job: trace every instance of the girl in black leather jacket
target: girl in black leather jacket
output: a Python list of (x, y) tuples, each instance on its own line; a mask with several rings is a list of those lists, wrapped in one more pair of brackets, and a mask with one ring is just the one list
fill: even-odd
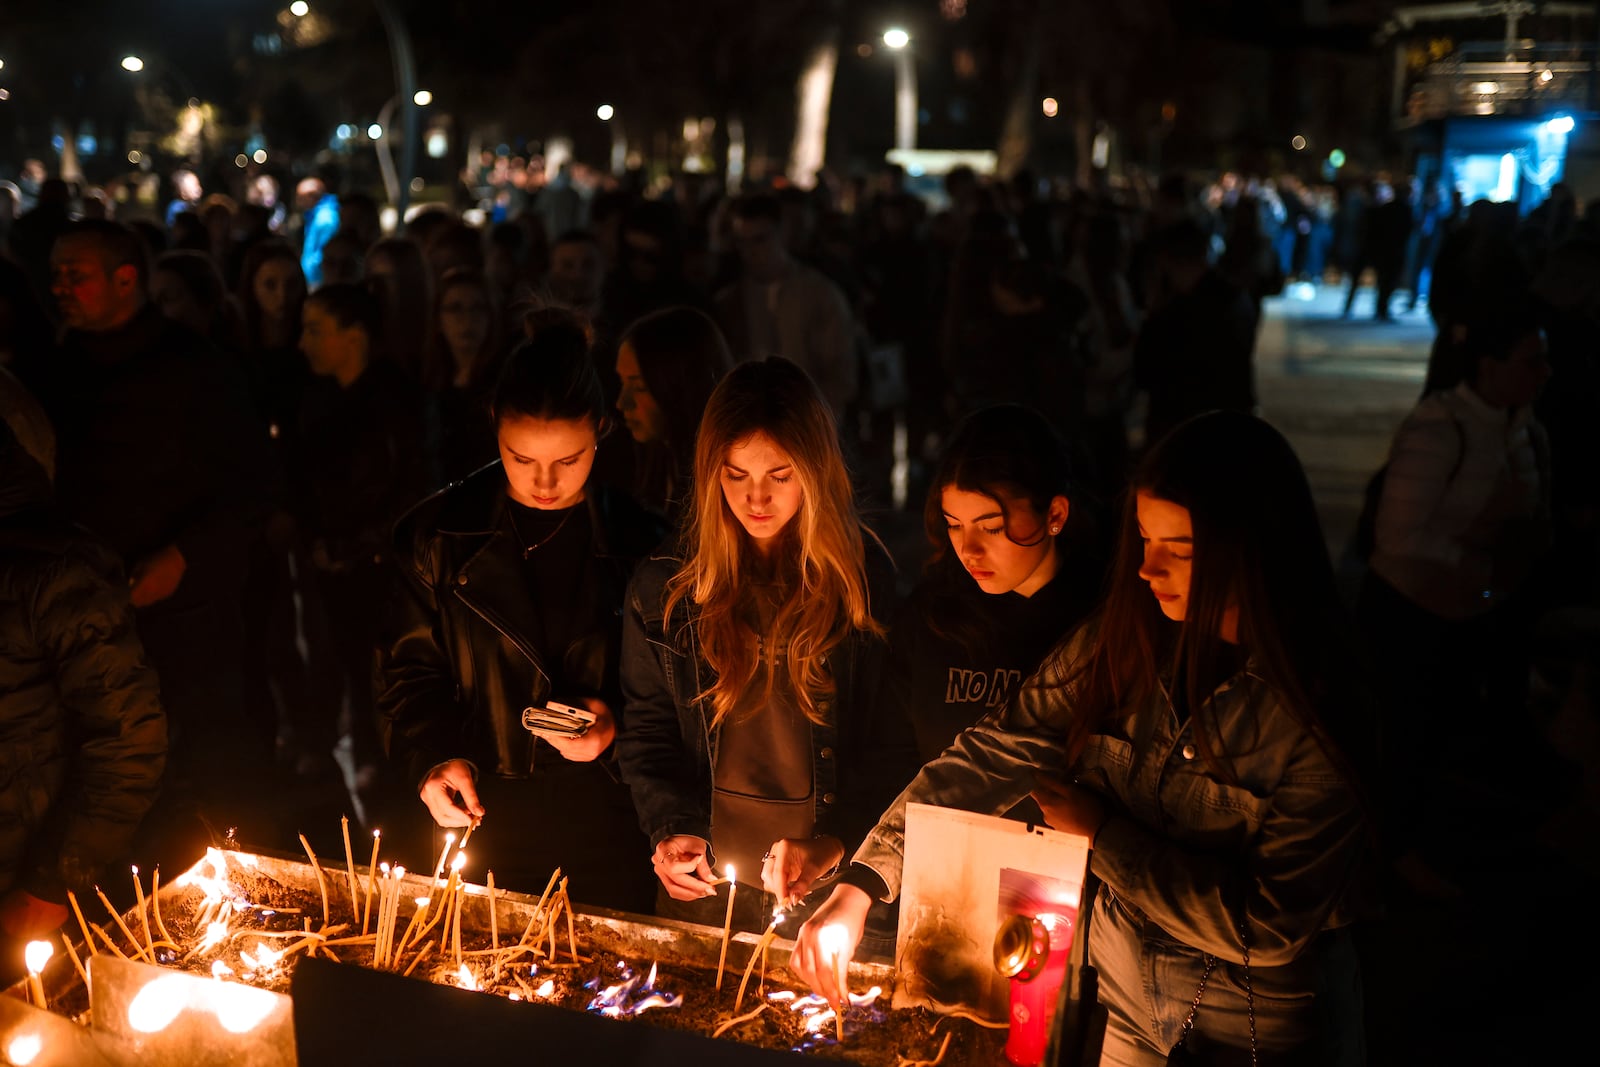
[[(441, 829), (481, 822), (470, 843), (472, 870), (493, 869), (498, 885), (538, 893), (559, 865), (578, 901), (642, 913), (650, 910), (654, 890), (647, 866), (649, 842), (640, 834), (632, 799), (613, 769), (612, 741), (621, 728), (618, 672), (623, 594), (634, 564), (659, 542), (664, 527), (626, 496), (589, 484), (589, 474), (608, 423), (604, 393), (588, 354), (587, 337), (575, 321), (549, 321), (511, 357), (493, 394), (492, 410), (501, 458), (418, 505), (396, 528), (400, 591), (381, 647), (378, 705), (387, 751)], [(589, 711), (595, 721), (580, 738), (536, 736), (524, 724), (524, 711), (552, 700)]]

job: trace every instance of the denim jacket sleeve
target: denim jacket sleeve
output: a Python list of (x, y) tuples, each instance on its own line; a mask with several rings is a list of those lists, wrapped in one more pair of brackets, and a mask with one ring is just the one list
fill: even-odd
[(643, 831), (649, 836), (653, 847), (666, 837), (683, 834), (711, 840), (709, 762), (702, 738), (686, 737), (686, 731), (702, 719), (700, 709), (685, 704), (698, 685), (691, 657), (668, 638), (660, 607), (666, 581), (676, 568), (674, 560), (658, 558), (641, 563), (630, 584), (626, 601), (620, 679), (624, 703), (624, 727), (615, 744), (623, 778), (630, 787)]
[(1280, 966), (1299, 957), (1321, 932), (1376, 913), (1368, 881), (1371, 837), (1364, 812), (1348, 779), (1264, 680), (1246, 670), (1213, 695), (1226, 750), (1235, 753), (1232, 779), (1194, 759), (1187, 726), (1180, 726), (1162, 692), (1115, 712), (1104, 731), (1096, 731), (1074, 767), (1067, 767), (1062, 742), (1074, 701), (1064, 685), (1079, 637), (1050, 655), (1007, 708), (963, 732), (946, 752), (928, 764), (880, 821), (853, 859), (882, 877), (892, 901), (901, 888), (905, 804), (913, 801), (998, 815), (1030, 789), (1035, 779), (1079, 773), (1085, 785), (1104, 793), (1112, 816), (1098, 834), (1091, 869), (1108, 887), (1177, 940), (1235, 963), (1244, 958), (1238, 918), (1246, 918), (1251, 959), (1263, 967)]

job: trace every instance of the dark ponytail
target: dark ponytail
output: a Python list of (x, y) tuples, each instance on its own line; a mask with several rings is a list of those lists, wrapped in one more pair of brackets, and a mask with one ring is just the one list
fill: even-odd
[(610, 429), (609, 407), (603, 386), (590, 355), (590, 335), (576, 315), (548, 310), (541, 312), (528, 339), (513, 350), (502, 369), (490, 399), (491, 414), (496, 425), (508, 417), (529, 417), (545, 420), (590, 420), (599, 439)]

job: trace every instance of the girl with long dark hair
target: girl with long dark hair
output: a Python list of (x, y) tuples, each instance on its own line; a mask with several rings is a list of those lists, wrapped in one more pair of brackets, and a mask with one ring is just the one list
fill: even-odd
[(1051, 827), (1090, 839), (1090, 870), (1099, 882), (1089, 925), (1088, 960), (1099, 972), (1099, 999), (1109, 1013), (1102, 1064), (1153, 1066), (1169, 1062), (1204, 974), (1209, 976), (1193, 1025), (1210, 1063), (1247, 1064), (1294, 1052), (1325, 1064), (1363, 1062), (1359, 969), (1348, 929), (1377, 910), (1371, 886), (1372, 829), (1352, 761), (1334, 737), (1350, 736), (1370, 705), (1356, 638), (1340, 602), (1308, 483), (1291, 446), (1266, 423), (1243, 413), (1211, 412), (1182, 423), (1148, 453), (1135, 473), (1107, 601), (1099, 614), (1056, 648), (1005, 708), (966, 731), (896, 799), (857, 854), (845, 880), (800, 932), (790, 965), (831, 1001), (836, 992), (817, 932), (832, 922), (858, 933), (874, 896), (893, 900), (901, 882), (905, 804), (915, 801), (997, 814), (1032, 792)]

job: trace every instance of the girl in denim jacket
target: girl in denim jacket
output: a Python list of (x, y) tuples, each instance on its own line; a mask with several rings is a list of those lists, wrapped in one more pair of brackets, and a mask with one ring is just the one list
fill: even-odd
[[(900, 890), (905, 804), (921, 802), (997, 814), (1031, 792), (1052, 827), (1091, 839), (1091, 870), (1100, 883), (1089, 928), (1088, 960), (1099, 972), (1100, 1001), (1108, 1012), (1102, 1064), (1159, 1066), (1181, 1042), (1214, 1063), (1316, 1062), (1357, 1063), (1364, 1057), (1359, 971), (1347, 928), (1377, 911), (1369, 880), (1372, 828), (1342, 739), (1369, 703), (1308, 485), (1290, 445), (1263, 421), (1241, 413), (1210, 412), (1180, 425), (1149, 453), (1133, 480), (1108, 599), (1096, 617), (1058, 646), (1004, 708), (967, 730), (902, 793), (856, 853), (842, 884), (800, 931), (790, 965), (825, 997), (835, 995), (817, 936), (824, 924), (842, 923), (854, 934), (873, 899), (893, 900)], [(1204, 973), (1209, 979), (1189, 1037), (1183, 1027)]]

